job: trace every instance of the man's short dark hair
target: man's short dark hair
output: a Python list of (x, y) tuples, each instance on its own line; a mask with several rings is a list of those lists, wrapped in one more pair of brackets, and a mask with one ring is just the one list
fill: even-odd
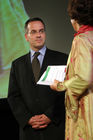
[(36, 21), (40, 21), (44, 26), (44, 31), (46, 27), (45, 28), (45, 23), (44, 22), (41, 18), (37, 17), (33, 17), (35, 18), (29, 18), (25, 23), (25, 32), (27, 32), (27, 27), (30, 22)]

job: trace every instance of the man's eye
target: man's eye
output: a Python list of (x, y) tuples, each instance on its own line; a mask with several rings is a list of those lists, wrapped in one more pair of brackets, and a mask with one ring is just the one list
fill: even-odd
[(32, 29), (31, 34), (35, 34), (36, 32), (37, 31), (33, 30)]
[(43, 28), (41, 31), (40, 29), (40, 33), (44, 33), (45, 31)]
[(33, 30), (30, 32), (29, 33), (33, 35), (34, 34), (38, 33), (42, 34), (46, 31), (44, 29), (38, 30), (40, 31)]

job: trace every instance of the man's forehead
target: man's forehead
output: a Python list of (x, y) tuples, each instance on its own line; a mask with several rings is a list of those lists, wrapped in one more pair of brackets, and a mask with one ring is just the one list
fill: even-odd
[(44, 28), (44, 26), (42, 22), (40, 21), (33, 21), (28, 24), (28, 28), (36, 29), (40, 28)]

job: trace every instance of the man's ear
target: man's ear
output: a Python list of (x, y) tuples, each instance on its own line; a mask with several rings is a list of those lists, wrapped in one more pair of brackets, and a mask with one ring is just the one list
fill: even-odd
[(26, 41), (29, 41), (28, 36), (25, 32), (25, 37)]

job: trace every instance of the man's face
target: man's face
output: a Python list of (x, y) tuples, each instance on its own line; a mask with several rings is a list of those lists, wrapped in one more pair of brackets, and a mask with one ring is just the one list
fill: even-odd
[(39, 50), (44, 46), (46, 37), (44, 26), (42, 23), (43, 22), (37, 21), (33, 21), (29, 23), (27, 27), (28, 31), (25, 35), (26, 40), (30, 43), (31, 50), (32, 48), (34, 51), (38, 51)]

